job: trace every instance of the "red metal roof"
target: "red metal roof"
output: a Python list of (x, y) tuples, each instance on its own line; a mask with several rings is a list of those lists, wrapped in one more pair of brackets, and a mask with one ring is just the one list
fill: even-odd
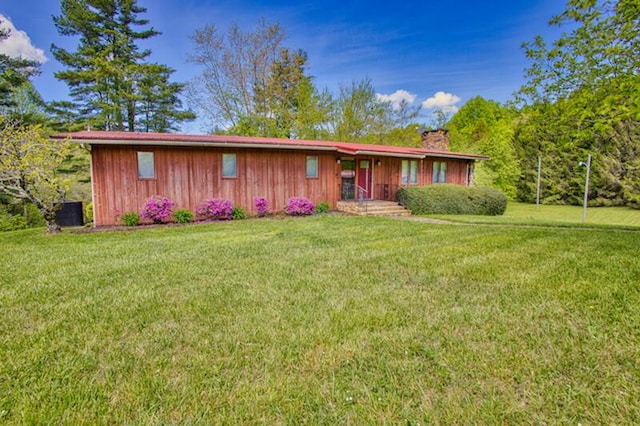
[(486, 160), (490, 157), (473, 154), (430, 150), (419, 148), (327, 141), (289, 139), (224, 135), (181, 134), (163, 133), (129, 132), (97, 131), (80, 131), (82, 132), (61, 133), (51, 136), (52, 139), (69, 139), (73, 142), (78, 143), (113, 145), (147, 145), (170, 146), (201, 146), (259, 148), (322, 150), (335, 151), (342, 154), (353, 155), (363, 154), (410, 158), (423, 158), (429, 156), (434, 157), (468, 159), (473, 160)]

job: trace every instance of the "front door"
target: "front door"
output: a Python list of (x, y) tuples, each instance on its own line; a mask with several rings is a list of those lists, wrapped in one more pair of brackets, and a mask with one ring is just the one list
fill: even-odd
[(356, 195), (358, 199), (372, 199), (373, 193), (373, 170), (372, 168), (373, 164), (372, 160), (368, 159), (358, 159), (357, 162), (357, 188)]

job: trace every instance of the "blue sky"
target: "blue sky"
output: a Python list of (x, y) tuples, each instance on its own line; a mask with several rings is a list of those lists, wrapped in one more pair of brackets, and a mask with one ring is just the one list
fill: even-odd
[[(433, 107), (444, 107), (454, 110), (476, 95), (502, 102), (507, 101), (523, 82), (523, 70), (528, 64), (520, 45), (539, 34), (552, 39), (558, 31), (546, 25), (550, 17), (564, 10), (564, 2), (558, 0), (428, 1), (335, 1), (234, 0), (220, 1), (194, 0), (139, 0), (138, 4), (148, 9), (144, 16), (162, 34), (145, 43), (153, 52), (151, 60), (168, 65), (175, 69), (174, 81), (187, 81), (200, 71), (185, 60), (192, 47), (188, 37), (195, 29), (214, 22), (220, 29), (237, 22), (245, 30), (252, 28), (261, 17), (281, 24), (286, 31), (288, 47), (306, 50), (309, 58), (309, 74), (314, 76), (316, 85), (336, 93), (341, 85), (369, 77), (380, 96), (403, 97), (425, 106), (423, 121), (428, 123)], [(35, 79), (36, 87), (47, 101), (65, 99), (68, 87), (53, 77), (53, 73), (62, 69), (49, 52), (51, 43), (72, 49), (78, 41), (57, 34), (50, 16), (59, 14), (59, 3), (51, 0), (0, 0), (0, 13), (6, 25), (14, 25), (15, 41), (0, 43), (0, 51), (9, 49), (44, 60), (42, 75)], [(185, 126), (187, 132), (201, 131), (195, 124)]]

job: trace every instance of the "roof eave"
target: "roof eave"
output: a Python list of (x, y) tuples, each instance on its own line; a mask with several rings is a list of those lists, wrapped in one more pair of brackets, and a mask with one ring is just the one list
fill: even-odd
[(459, 153), (425, 153), (425, 157), (447, 158), (451, 158), (467, 160), (490, 160), (490, 157), (478, 155), (467, 155)]
[(118, 145), (141, 146), (186, 146), (191, 147), (242, 148), (279, 149), (321, 151), (338, 151), (337, 147), (327, 146), (314, 146), (291, 144), (275, 144), (253, 143), (223, 142), (197, 141), (179, 141), (157, 140), (130, 140), (90, 139), (76, 139), (72, 138), (68, 142), (80, 144), (103, 145)]
[(473, 154), (439, 151), (433, 151), (416, 149), (415, 151), (408, 150), (404, 152), (382, 151), (370, 149), (358, 149), (358, 147), (335, 144), (302, 144), (293, 142), (289, 143), (247, 141), (201, 140), (195, 139), (189, 140), (122, 138), (76, 137), (71, 133), (53, 135), (49, 138), (56, 140), (66, 140), (72, 143), (97, 145), (158, 146), (204, 147), (223, 148), (237, 148), (272, 149), (308, 151), (322, 151), (335, 152), (351, 156), (362, 155), (396, 158), (423, 159), (427, 157), (455, 159), (478, 161), (490, 160), (490, 157)]
[(355, 155), (366, 155), (386, 157), (405, 158), (422, 159), (426, 156), (424, 154), (412, 153), (403, 153), (383, 152), (367, 150), (358, 150), (352, 153)]

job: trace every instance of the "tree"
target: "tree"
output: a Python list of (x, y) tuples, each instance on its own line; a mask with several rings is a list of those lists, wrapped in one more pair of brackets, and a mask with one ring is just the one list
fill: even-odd
[(470, 152), (490, 156), (491, 160), (479, 163), (476, 172), (476, 182), (481, 185), (491, 186), (504, 192), (508, 197), (516, 197), (516, 186), (520, 173), (520, 165), (513, 146), (514, 122), (515, 112), (495, 101), (486, 100), (479, 96), (467, 101), (451, 119), (447, 126), (450, 132), (451, 149), (455, 151)]
[[(21, 58), (14, 58), (4, 54), (0, 54), (0, 108), (4, 109), (16, 106), (15, 91), (25, 87), (30, 84), (29, 79), (40, 71), (38, 62)], [(0, 28), (0, 43), (4, 42), (10, 35), (10, 30), (2, 28)]]
[[(189, 100), (210, 123), (212, 128), (219, 124), (228, 129), (254, 129), (258, 126), (251, 121), (260, 116), (259, 111), (267, 111), (267, 96), (257, 96), (256, 90), (265, 90), (272, 67), (278, 58), (285, 37), (282, 28), (277, 24), (268, 24), (263, 18), (253, 31), (245, 32), (235, 23), (226, 34), (222, 34), (214, 24), (209, 24), (200, 29), (195, 30), (191, 37), (194, 47), (193, 52), (189, 56), (188, 61), (202, 68), (202, 73), (190, 83), (187, 92)], [(262, 133), (259, 127), (254, 133)]]
[[(567, 185), (577, 174), (575, 163), (593, 154), (591, 203), (598, 205), (631, 204), (636, 186), (628, 183), (640, 152), (640, 136), (637, 131), (640, 114), (640, 86), (637, 79), (640, 74), (640, 9), (636, 0), (573, 0), (568, 3), (565, 11), (550, 20), (552, 26), (569, 26), (570, 30), (548, 45), (542, 37), (536, 37), (533, 42), (524, 45), (527, 57), (533, 62), (526, 73), (528, 80), (519, 93), (519, 101), (526, 105), (526, 119), (521, 121), (524, 129), (516, 131), (516, 142), (527, 155), (537, 154), (531, 148), (537, 144), (527, 138), (535, 133), (546, 135), (545, 154), (551, 157), (546, 164), (550, 177), (558, 181), (549, 183), (550, 189), (560, 191), (552, 196), (566, 202), (580, 202), (581, 185)], [(521, 189), (530, 186), (531, 182), (522, 182)]]
[(170, 82), (169, 79), (174, 70), (157, 64), (152, 64), (145, 67), (145, 72), (139, 83), (140, 98), (139, 105), (139, 116), (136, 127), (145, 132), (169, 132), (178, 130), (178, 124), (183, 121), (195, 119), (195, 113), (182, 110), (182, 102), (178, 95), (183, 91), (185, 84), (181, 83)]
[(287, 48), (281, 48), (279, 57), (272, 65), (265, 86), (259, 86), (255, 88), (258, 119), (264, 129), (262, 135), (287, 138), (311, 138), (327, 119), (331, 99), (325, 99), (317, 91), (313, 85), (311, 77), (305, 74), (307, 59), (306, 53), (301, 50), (292, 52)]
[(380, 136), (392, 128), (389, 118), (391, 107), (389, 102), (379, 101), (370, 79), (364, 79), (359, 81), (352, 81), (350, 85), (344, 85), (340, 87), (340, 92), (335, 104), (332, 123), (334, 139), (340, 141), (363, 142), (379, 142)]
[(18, 87), (14, 87), (9, 95), (9, 105), (3, 106), (0, 110), (9, 120), (14, 120), (24, 124), (42, 124), (47, 122), (49, 118), (46, 112), (46, 104), (39, 93), (30, 81), (27, 81)]
[[(157, 120), (152, 121), (162, 122), (158, 130), (174, 128), (165, 122), (174, 123), (193, 118), (193, 115), (180, 110), (180, 103), (169, 108), (184, 86), (177, 84), (168, 84), (168, 78), (174, 71), (163, 65), (146, 63), (151, 50), (141, 50), (137, 43), (160, 34), (154, 28), (135, 30), (148, 24), (149, 20), (137, 18), (147, 10), (137, 5), (135, 0), (61, 0), (61, 15), (53, 17), (58, 33), (67, 36), (79, 36), (79, 45), (74, 53), (52, 44), (52, 52), (55, 58), (68, 68), (55, 74), (57, 78), (66, 82), (70, 88), (70, 95), (74, 101), (71, 115), (97, 129), (134, 131), (141, 129), (156, 130), (147, 119), (149, 104), (164, 105), (164, 108), (154, 108)], [(158, 76), (156, 88), (149, 84)], [(64, 103), (58, 107), (68, 107)], [(146, 90), (143, 96), (141, 87)]]
[(36, 125), (23, 125), (8, 121), (0, 115), (0, 192), (12, 198), (26, 200), (35, 205), (42, 214), (46, 222), (48, 234), (59, 232), (60, 228), (55, 221), (55, 213), (65, 199), (66, 189), (56, 170), (70, 154), (71, 150), (69, 143), (53, 141), (49, 139), (41, 127)]
[(253, 31), (245, 32), (236, 23), (223, 35), (213, 23), (195, 31), (191, 38), (194, 44), (193, 52), (188, 60), (202, 68), (202, 73), (189, 84), (188, 91), (189, 100), (209, 121), (210, 129), (222, 128), (225, 133), (246, 135), (291, 138), (317, 138), (326, 135), (326, 125), (331, 104), (331, 98), (327, 91), (319, 92), (313, 84), (311, 76), (306, 74), (307, 56), (303, 50), (292, 50), (284, 46), (284, 30), (277, 24), (268, 24), (263, 18)]

